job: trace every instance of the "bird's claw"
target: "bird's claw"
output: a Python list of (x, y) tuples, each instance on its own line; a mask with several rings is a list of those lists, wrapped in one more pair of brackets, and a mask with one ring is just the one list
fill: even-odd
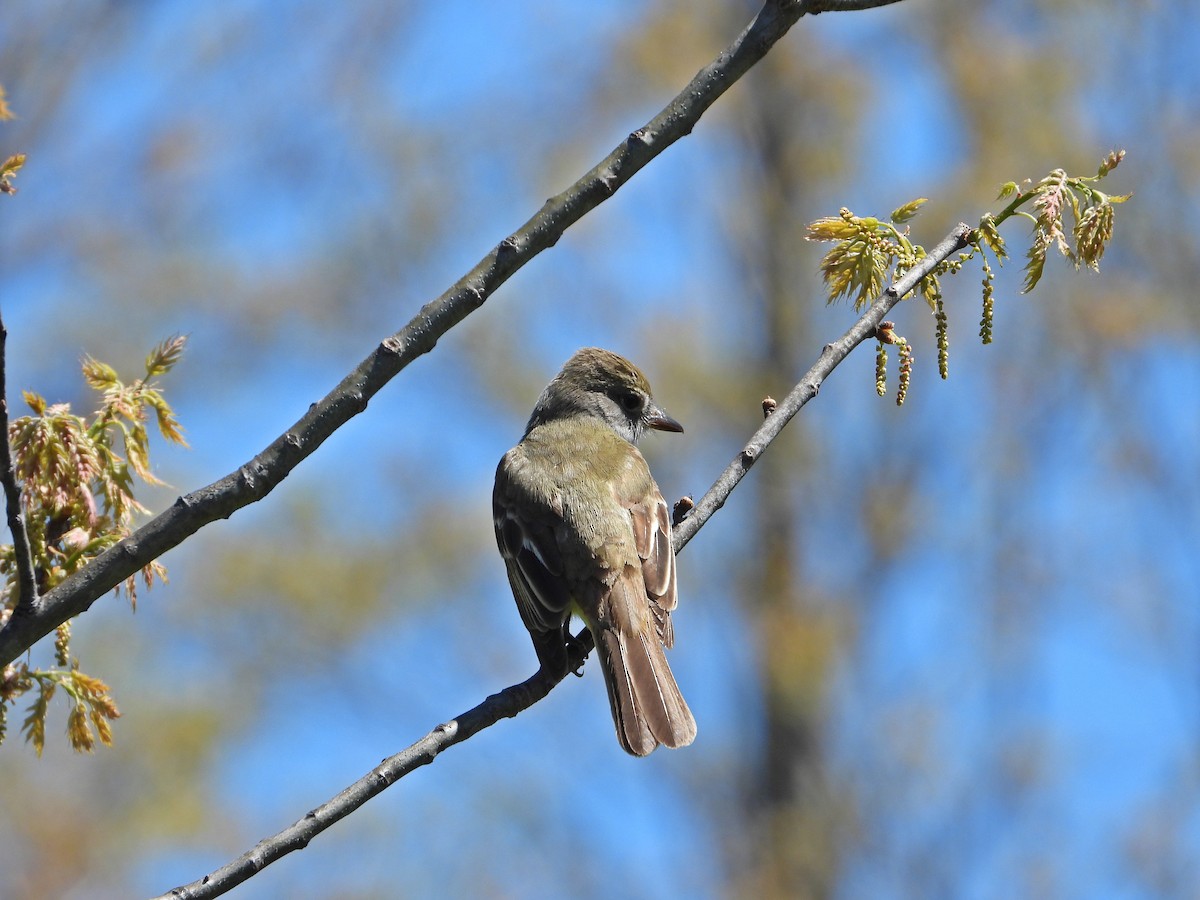
[(586, 648), (583, 642), (573, 634), (568, 633), (565, 643), (567, 648), (568, 656), (574, 653), (580, 654), (580, 662), (570, 671), (577, 677), (583, 677), (584, 667), (586, 660)]

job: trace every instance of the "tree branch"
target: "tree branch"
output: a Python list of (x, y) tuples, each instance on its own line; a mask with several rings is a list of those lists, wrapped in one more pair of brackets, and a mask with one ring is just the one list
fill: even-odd
[[(177, 888), (156, 899), (197, 900), (219, 896), (292, 851), (305, 848), (313, 838), (366, 803), (401, 778), (431, 761), (443, 750), (465, 740), (503, 718), (511, 718), (546, 696), (561, 679), (540, 671), (525, 682), (504, 689), (457, 718), (439, 726), (413, 745), (389, 758), (334, 797), (276, 835), (263, 840), (245, 854), (199, 880)], [(722, 505), (744, 475), (804, 404), (816, 394), (822, 382), (858, 344), (872, 336), (885, 315), (938, 264), (967, 245), (972, 229), (961, 223), (909, 272), (895, 281), (840, 339), (826, 345), (820, 357), (765, 422), (688, 516), (672, 530), (675, 547), (680, 551)], [(577, 637), (578, 644), (569, 647), (571, 671), (581, 665), (594, 644), (586, 628)]]
[(0, 443), (0, 480), (3, 484), (6, 503), (7, 522), (12, 535), (16, 569), (18, 574), (18, 601), (12, 617), (28, 617), (36, 611), (38, 603), (35, 572), (21, 499), (21, 489), (17, 481), (9, 436), (9, 423), (6, 384), (6, 349), (7, 331), (0, 317), (0, 435), (3, 439)]
[(800, 409), (817, 394), (823, 382), (857, 345), (871, 337), (890, 310), (942, 261), (967, 246), (973, 229), (961, 223), (929, 252), (919, 263), (890, 285), (872, 305), (841, 338), (825, 346), (819, 358), (765, 421), (701, 499), (673, 530), (673, 543), (678, 554), (713, 514), (722, 507), (732, 491), (770, 444)]
[(0, 632), (0, 666), (12, 661), (58, 625), (83, 612), (122, 581), (208, 524), (265, 497), (303, 460), (315, 451), (334, 431), (366, 408), (370, 399), (414, 360), (433, 349), (440, 337), (482, 305), (495, 290), (536, 255), (555, 244), (567, 228), (612, 195), (638, 171), (676, 141), (690, 133), (705, 111), (770, 49), (803, 14), (824, 11), (827, 3), (768, 0), (742, 33), (708, 65), (651, 121), (632, 133), (602, 161), (562, 193), (548, 200), (536, 215), (500, 243), (455, 284), (425, 307), (401, 330), (388, 338), (296, 423), (249, 462), (214, 483), (179, 498), (172, 506), (46, 593), (34, 609), (13, 617)]
[[(505, 718), (511, 718), (546, 696), (565, 676), (551, 676), (541, 670), (529, 679), (490, 696), (477, 706), (448, 722), (438, 726), (418, 742), (390, 757), (335, 796), (274, 836), (264, 839), (248, 852), (197, 881), (173, 889), (155, 900), (201, 900), (221, 895), (245, 881), (267, 866), (293, 851), (305, 848), (313, 838), (360, 807), (404, 776), (433, 761), (439, 753)], [(591, 635), (585, 628), (577, 637), (579, 643), (568, 648), (570, 670), (577, 670), (593, 647)]]
[(831, 11), (836, 12), (857, 11), (876, 8), (892, 4), (900, 0), (809, 0), (801, 4), (805, 7), (804, 13), (813, 15)]

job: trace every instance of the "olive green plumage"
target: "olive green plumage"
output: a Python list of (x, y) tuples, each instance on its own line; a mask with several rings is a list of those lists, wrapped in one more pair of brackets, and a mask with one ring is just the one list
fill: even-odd
[(570, 615), (579, 615), (593, 635), (607, 687), (619, 743), (629, 752), (642, 757), (661, 744), (673, 748), (693, 742), (696, 724), (666, 661), (664, 650), (674, 643), (670, 614), (677, 604), (676, 570), (667, 505), (635, 443), (647, 429), (682, 432), (683, 428), (654, 402), (647, 379), (633, 363), (609, 351), (588, 347), (575, 353), (539, 397), (521, 442), (503, 457), (497, 469), (493, 503), (497, 540), (523, 622), (529, 630), (542, 667), (559, 674), (566, 670)]

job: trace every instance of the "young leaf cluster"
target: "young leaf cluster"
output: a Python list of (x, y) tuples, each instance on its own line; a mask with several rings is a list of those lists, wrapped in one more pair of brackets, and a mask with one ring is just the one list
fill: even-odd
[(68, 741), (75, 752), (92, 752), (97, 739), (106, 746), (112, 744), (111, 721), (121, 715), (104, 681), (80, 672), (78, 659), (71, 659), (65, 667), (49, 669), (33, 669), (23, 665), (9, 665), (0, 674), (0, 741), (4, 736), (5, 712), (8, 706), (23, 694), (32, 692), (34, 698), (22, 723), (22, 731), (39, 757), (43, 751), (50, 702), (60, 686), (70, 703), (67, 722)]
[[(806, 239), (814, 241), (833, 242), (834, 246), (826, 254), (819, 265), (828, 290), (827, 302), (831, 303), (843, 297), (852, 298), (856, 312), (875, 300), (882, 292), (890, 273), (901, 274), (925, 256), (924, 248), (911, 242), (905, 230), (898, 227), (913, 218), (927, 199), (918, 198), (895, 210), (886, 222), (874, 217), (858, 217), (845, 207), (841, 209), (838, 216), (819, 219), (808, 225)], [(936, 275), (932, 275), (921, 283), (923, 292), (936, 283)], [(927, 297), (932, 306), (932, 292)]]
[[(1125, 150), (1111, 152), (1105, 157), (1094, 176), (1068, 176), (1064, 170), (1056, 169), (1035, 184), (1026, 186), (1023, 191), (1014, 181), (1002, 186), (998, 199), (1013, 197), (1009, 205), (996, 219), (996, 224), (1014, 213), (1027, 219), (1033, 223), (1033, 238), (1028, 252), (1022, 294), (1031, 292), (1042, 276), (1048, 251), (1054, 247), (1078, 269), (1084, 265), (1097, 272), (1099, 263), (1112, 236), (1116, 205), (1125, 202), (1131, 195), (1109, 195), (1094, 186), (1106, 176), (1124, 159)], [(1069, 211), (1071, 218), (1069, 240), (1065, 218)], [(1001, 249), (1003, 245), (993, 227), (992, 232)], [(1033, 213), (1021, 208), (1027, 205), (1033, 206)]]
[[(904, 299), (918, 291), (934, 313), (939, 373), (948, 378), (948, 318), (944, 307), (940, 276), (957, 273), (967, 261), (979, 255), (982, 274), (982, 312), (979, 333), (983, 343), (991, 343), (994, 306), (994, 274), (988, 254), (1001, 266), (1009, 253), (998, 226), (1019, 215), (1033, 224), (1022, 293), (1031, 292), (1042, 276), (1048, 251), (1054, 247), (1077, 267), (1096, 269), (1113, 235), (1115, 207), (1131, 195), (1109, 195), (1095, 186), (1124, 159), (1125, 150), (1108, 153), (1093, 176), (1068, 176), (1063, 169), (1054, 170), (1035, 184), (1027, 181), (1023, 188), (1013, 181), (1003, 186), (998, 199), (1012, 198), (999, 214), (986, 213), (970, 237), (968, 249), (936, 266)], [(918, 198), (893, 211), (886, 222), (875, 217), (859, 217), (843, 207), (838, 216), (819, 219), (808, 226), (806, 239), (834, 243), (819, 263), (830, 304), (843, 297), (851, 299), (856, 311), (877, 300), (887, 282), (903, 275), (927, 255), (924, 247), (909, 240), (907, 229), (901, 227), (916, 215), (926, 198)], [(876, 388), (880, 396), (886, 391), (886, 343), (895, 343), (908, 352), (902, 361), (905, 376), (911, 369), (911, 345), (888, 329), (891, 340), (881, 341), (877, 349)], [(897, 402), (902, 403), (908, 389), (907, 378), (903, 378)]]
[[(181, 427), (155, 380), (170, 371), (180, 359), (187, 338), (174, 336), (161, 343), (146, 357), (144, 375), (131, 383), (123, 382), (112, 367), (87, 356), (81, 367), (87, 384), (100, 395), (99, 407), (89, 418), (74, 414), (68, 404), (50, 404), (36, 392), (23, 392), (31, 414), (13, 420), (8, 428), (16, 475), (21, 485), (22, 511), (34, 565), (34, 580), (38, 595), (48, 591), (131, 532), (135, 514), (147, 512), (134, 496), (135, 482), (162, 484), (150, 468), (148, 423), (152, 418), (160, 434), (170, 442), (186, 446)], [(97, 734), (101, 743), (111, 743), (109, 720), (119, 715), (105, 683), (82, 672), (69, 650), (70, 623), (59, 627), (56, 644), (56, 668), (36, 671), (24, 663), (10, 665), (0, 672), (0, 736), (3, 740), (4, 708), (24, 693), (36, 694), (22, 729), (39, 754), (44, 746), (45, 720), (50, 699), (60, 687), (72, 703), (68, 719), (68, 737), (75, 750), (91, 751)], [(21, 597), (14, 546), (0, 545), (0, 627), (8, 620)], [(166, 577), (166, 569), (156, 560), (140, 571), (146, 589)], [(121, 587), (136, 608), (138, 578), (131, 576)]]

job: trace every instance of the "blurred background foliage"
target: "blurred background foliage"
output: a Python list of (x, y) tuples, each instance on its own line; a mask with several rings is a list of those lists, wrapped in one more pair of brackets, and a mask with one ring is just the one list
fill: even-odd
[[(672, 664), (701, 724), (695, 746), (637, 761), (618, 753), (598, 675), (568, 681), (538, 706), (460, 746), (237, 891), (242, 897), (1189, 896), (1200, 879), (1200, 615), (1200, 352), (1196, 346), (1198, 243), (1187, 223), (1200, 187), (1200, 78), (1189, 36), (1200, 32), (1200, 9), (1186, 0), (1009, 0), (988, 4), (912, 0), (884, 10), (806, 19), (681, 142), (520, 273), (263, 502), (205, 530), (165, 558), (172, 580), (129, 607), (107, 598), (76, 623), (74, 648), (121, 704), (115, 747), (77, 758), (51, 730), (40, 762), (14, 733), (0, 752), (0, 865), (6, 897), (92, 897), (154, 894), (201, 875), (297, 818), (394, 751), (536, 667), (493, 544), (488, 500), (495, 461), (515, 441), (540, 387), (577, 346), (607, 345), (641, 363), (687, 435), (645, 448), (664, 493), (700, 495), (757, 424), (763, 394), (782, 395), (851, 316), (845, 305), (825, 308), (805, 223), (845, 205), (865, 216), (928, 195), (912, 237), (927, 245), (991, 207), (998, 185), (1059, 167), (1086, 175), (1113, 146), (1130, 152), (1108, 187), (1132, 192), (1098, 277), (1053, 260), (1035, 295), (1022, 297), (1017, 259), (999, 274), (994, 345), (979, 348), (976, 276), (946, 278), (951, 380), (936, 379), (932, 319), (921, 302), (895, 316), (918, 356), (906, 407), (875, 398), (872, 353), (852, 355), (681, 558), (683, 597)], [(189, 334), (189, 349), (167, 388), (192, 448), (155, 447), (156, 474), (174, 486), (143, 498), (154, 509), (248, 461), (386, 335), (665, 103), (750, 17), (751, 3), (429, 4), (399, 2), (198, 4), (15, 0), (0, 20), (0, 78), (17, 119), (0, 129), (0, 153), (28, 153), (15, 197), (0, 198), (0, 295), (9, 332), (10, 402), (26, 387), (54, 402), (89, 403), (77, 364), (85, 352), (133, 374), (147, 348), (173, 331)]]

